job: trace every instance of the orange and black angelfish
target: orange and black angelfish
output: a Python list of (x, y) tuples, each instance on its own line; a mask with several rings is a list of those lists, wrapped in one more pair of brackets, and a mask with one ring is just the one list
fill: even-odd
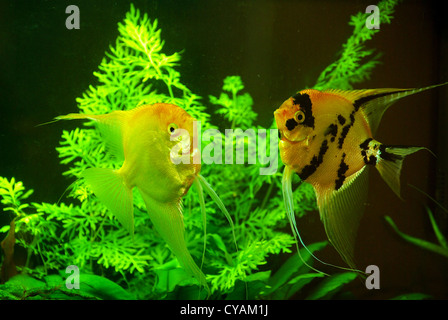
[(418, 89), (376, 89), (343, 91), (345, 90), (330, 90), (320, 91), (312, 89), (303, 90), (286, 100), (274, 113), (281, 140), (279, 144), (281, 158), (285, 166), (283, 177), (283, 192), (286, 209), (293, 230), (299, 237), (295, 223), (292, 196), (291, 178), (295, 171), (302, 180), (311, 184), (315, 190), (319, 212), (328, 238), (344, 260), (351, 268), (355, 268), (354, 255), (354, 245), (357, 231), (367, 194), (368, 167), (375, 166), (383, 178), (396, 194), (400, 197), (400, 182), (399, 177), (404, 157), (425, 148), (421, 147), (393, 146), (383, 144), (375, 140), (374, 136), (383, 114), (396, 101), (404, 97), (445, 84), (446, 83)]

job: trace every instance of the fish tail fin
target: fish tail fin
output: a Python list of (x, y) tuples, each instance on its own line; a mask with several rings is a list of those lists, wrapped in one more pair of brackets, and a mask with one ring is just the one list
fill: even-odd
[(163, 203), (154, 199), (150, 196), (141, 190), (139, 190), (144, 200), (151, 220), (156, 230), (166, 242), (173, 253), (177, 258), (180, 264), (188, 273), (196, 278), (202, 287), (203, 286), (210, 296), (210, 290), (207, 284), (206, 279), (204, 274), (193, 259), (187, 247), (184, 235), (184, 228), (183, 217), (180, 199), (177, 203), (167, 202)]
[(134, 232), (133, 195), (132, 190), (127, 184), (123, 175), (120, 171), (106, 168), (88, 168), (81, 175), (101, 202), (112, 212), (117, 219), (132, 236)]
[(378, 159), (376, 163), (376, 167), (382, 177), (395, 193), (401, 200), (400, 189), (400, 175), (403, 161), (406, 156), (414, 153), (418, 151), (423, 149), (427, 150), (432, 153), (429, 149), (423, 147), (407, 146), (392, 146), (381, 144), (379, 144), (379, 155)]

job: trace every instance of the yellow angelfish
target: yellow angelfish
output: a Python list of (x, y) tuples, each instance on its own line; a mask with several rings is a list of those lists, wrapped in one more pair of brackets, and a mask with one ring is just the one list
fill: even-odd
[[(117, 170), (102, 168), (88, 168), (81, 175), (101, 202), (110, 210), (124, 227), (133, 235), (134, 229), (133, 200), (132, 190), (136, 187), (144, 200), (150, 218), (158, 232), (168, 245), (184, 269), (196, 278), (202, 286), (209, 290), (203, 273), (192, 258), (186, 246), (181, 201), (194, 182), (199, 191), (203, 218), (205, 219), (202, 186), (208, 192), (222, 210), (233, 227), (230, 216), (217, 195), (200, 174), (201, 164), (194, 164), (193, 158), (199, 151), (193, 148), (193, 124), (194, 118), (181, 108), (173, 104), (157, 103), (157, 104), (140, 106), (128, 111), (116, 111), (102, 115), (70, 114), (56, 117), (55, 120), (87, 119), (95, 121), (109, 150), (119, 159), (124, 159), (123, 165)], [(189, 153), (189, 163), (176, 163), (172, 159)], [(189, 139), (181, 140), (188, 136), (181, 135), (182, 130), (188, 131)], [(180, 142), (182, 149), (174, 147)]]
[(396, 194), (400, 197), (400, 182), (399, 177), (403, 161), (406, 156), (424, 148), (420, 147), (392, 146), (383, 144), (375, 140), (374, 136), (383, 114), (393, 103), (402, 98), (440, 85), (417, 89), (378, 89), (345, 91), (341, 90), (329, 90), (321, 91), (310, 89), (304, 90), (287, 99), (274, 113), (280, 136), (279, 147), (282, 161), (285, 165), (283, 176), (283, 191), (286, 209), (294, 234), (299, 235), (295, 224), (291, 185), (291, 179), (294, 172), (304, 181), (310, 183), (314, 188), (321, 220), (329, 240), (344, 260), (351, 268), (355, 268), (354, 255), (354, 244), (360, 219), (362, 215), (367, 194), (368, 167), (375, 166), (383, 178)]

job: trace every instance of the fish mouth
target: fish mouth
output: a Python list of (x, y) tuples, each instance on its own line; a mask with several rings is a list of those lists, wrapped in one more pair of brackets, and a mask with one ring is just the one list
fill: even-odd
[(286, 134), (282, 133), (282, 136), (281, 140), (292, 144), (296, 144), (305, 141), (308, 137), (306, 136), (302, 137), (298, 137), (292, 138), (287, 136)]

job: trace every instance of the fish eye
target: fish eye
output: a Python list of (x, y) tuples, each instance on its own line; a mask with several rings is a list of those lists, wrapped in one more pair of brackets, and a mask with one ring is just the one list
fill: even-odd
[(178, 128), (178, 127), (175, 123), (171, 123), (169, 124), (167, 129), (169, 134), (174, 134)]
[(295, 113), (294, 118), (295, 119), (297, 123), (303, 123), (305, 120), (305, 115), (303, 111), (300, 110)]

